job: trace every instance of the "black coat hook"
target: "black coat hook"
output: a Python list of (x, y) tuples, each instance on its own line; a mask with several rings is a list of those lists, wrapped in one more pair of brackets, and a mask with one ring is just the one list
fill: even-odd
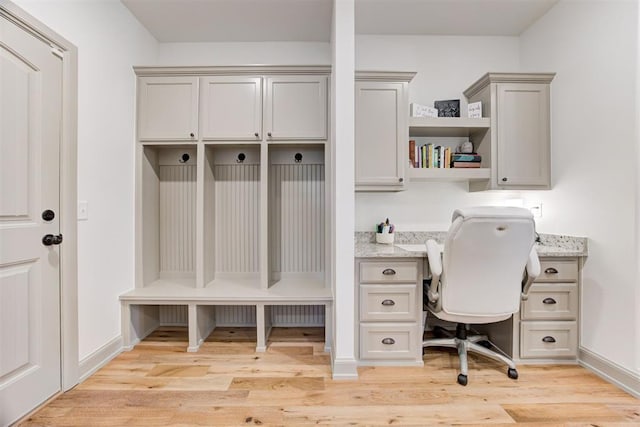
[(243, 163), (246, 158), (246, 155), (243, 153), (239, 153), (237, 157), (236, 163)]
[(303, 155), (300, 153), (296, 153), (294, 157), (296, 163), (300, 163), (302, 161)]
[(190, 160), (190, 155), (187, 153), (183, 153), (178, 160), (181, 163), (185, 163)]

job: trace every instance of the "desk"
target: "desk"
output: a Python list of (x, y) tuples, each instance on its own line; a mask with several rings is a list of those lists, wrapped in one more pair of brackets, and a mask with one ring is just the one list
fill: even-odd
[[(428, 276), (426, 247), (421, 251), (420, 245), (430, 239), (443, 242), (446, 232), (403, 233), (398, 232), (395, 245), (375, 244), (373, 233), (356, 233), (356, 303), (356, 355), (360, 365), (422, 365), (423, 324), (422, 311), (422, 278)], [(475, 325), (474, 328), (489, 335), (492, 341), (519, 363), (576, 362), (579, 332), (579, 295), (582, 264), (587, 254), (587, 238), (541, 234), (541, 242), (535, 245), (541, 260), (542, 273), (531, 288), (530, 298), (521, 304), (521, 310), (508, 320), (490, 325)], [(383, 271), (393, 269), (397, 274), (385, 275)], [(550, 297), (555, 304), (544, 304)], [(435, 324), (430, 317), (429, 324)]]

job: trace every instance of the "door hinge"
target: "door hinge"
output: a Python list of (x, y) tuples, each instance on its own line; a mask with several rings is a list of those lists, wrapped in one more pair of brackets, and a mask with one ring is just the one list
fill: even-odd
[(63, 59), (63, 51), (59, 48), (55, 46), (51, 46), (51, 53), (56, 56), (62, 59)]

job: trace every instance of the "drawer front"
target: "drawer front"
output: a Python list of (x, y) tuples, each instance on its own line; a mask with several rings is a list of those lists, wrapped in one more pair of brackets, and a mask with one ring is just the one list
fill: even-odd
[(536, 280), (536, 282), (574, 282), (578, 280), (578, 264), (577, 260), (548, 260), (541, 260), (541, 271), (540, 275)]
[(576, 283), (534, 283), (530, 289), (529, 298), (522, 303), (521, 314), (523, 320), (573, 320), (577, 319), (578, 311), (578, 292)]
[(525, 321), (521, 323), (521, 358), (575, 358), (577, 355), (577, 322), (573, 321), (565, 322)]
[(416, 359), (422, 357), (418, 352), (418, 338), (417, 334), (418, 328), (415, 323), (411, 324), (403, 324), (392, 325), (384, 324), (360, 324), (360, 358), (373, 360)]
[(361, 262), (359, 274), (361, 283), (396, 283), (401, 282), (416, 283), (418, 267), (414, 260), (409, 262)]
[(360, 321), (417, 321), (417, 304), (416, 299), (417, 289), (417, 285), (403, 285), (399, 284), (394, 286), (382, 285), (360, 285)]

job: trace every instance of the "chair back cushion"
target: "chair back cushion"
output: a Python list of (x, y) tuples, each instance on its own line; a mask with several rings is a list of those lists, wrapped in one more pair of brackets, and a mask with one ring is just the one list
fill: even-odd
[(455, 210), (444, 246), (441, 286), (442, 310), (448, 314), (466, 316), (492, 317), (511, 314), (519, 311), (522, 278), (529, 254), (534, 243), (535, 227), (532, 215), (528, 209), (511, 207), (479, 207)]

